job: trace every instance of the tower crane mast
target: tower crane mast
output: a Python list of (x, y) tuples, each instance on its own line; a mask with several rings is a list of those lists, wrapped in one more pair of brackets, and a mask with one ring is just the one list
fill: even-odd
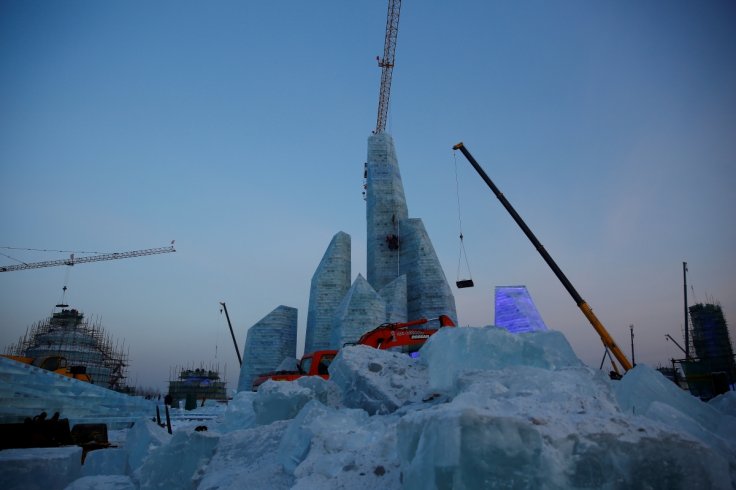
[(384, 49), (383, 57), (378, 59), (378, 65), (382, 70), (377, 120), (375, 132), (377, 134), (385, 132), (390, 96), (392, 73), (394, 65), (400, 14), (401, 0), (389, 0), (387, 18)]
[(20, 264), (4, 266), (0, 266), (0, 272), (5, 272), (29, 269), (57, 266), (63, 265), (72, 266), (76, 264), (101, 261), (121, 259), (175, 252), (173, 241), (171, 246), (164, 247), (116, 253), (98, 254), (98, 255), (76, 258), (72, 253), (68, 259), (64, 259)]

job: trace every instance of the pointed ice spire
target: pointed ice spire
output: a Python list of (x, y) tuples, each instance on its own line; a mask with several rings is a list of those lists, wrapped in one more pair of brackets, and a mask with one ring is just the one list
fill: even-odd
[(495, 286), (495, 312), (494, 325), (505, 329), (512, 333), (516, 333), (536, 331), (544, 331), (548, 330), (527, 289), (526, 286)]
[(244, 349), (243, 362), (240, 373), (237, 391), (250, 391), (253, 379), (258, 375), (266, 372), (275, 370), (286, 357), (296, 357), (297, 313), (296, 308), (281, 305), (276, 308), (248, 330)]
[(362, 334), (384, 323), (386, 315), (386, 304), (382, 297), (373, 289), (363, 276), (359, 274), (350, 289), (341, 302), (336, 311), (332, 331), (332, 348), (337, 349), (341, 348), (345, 343), (356, 342)]
[(406, 275), (401, 275), (379, 291), (379, 295), (383, 298), (386, 303), (386, 315), (385, 322), (390, 323), (408, 322), (407, 311), (407, 279)]
[(332, 324), (336, 309), (350, 287), (351, 273), (351, 236), (341, 231), (334, 235), (323, 257), (312, 278), (311, 283), (304, 352), (308, 353), (318, 350), (330, 348)]
[(370, 135), (368, 142), (368, 159), (366, 165), (367, 262), (367, 279), (375, 290), (379, 290), (399, 276), (399, 252), (403, 232), (400, 228), (399, 223), (408, 217), (408, 211), (393, 140), (388, 133)]
[(407, 298), (408, 320), (415, 320), (421, 318), (436, 318), (442, 314), (450, 316), (457, 325), (457, 317), (454, 297), (422, 220), (418, 218), (413, 218), (402, 221), (403, 239), (401, 250), (401, 272), (407, 274)]

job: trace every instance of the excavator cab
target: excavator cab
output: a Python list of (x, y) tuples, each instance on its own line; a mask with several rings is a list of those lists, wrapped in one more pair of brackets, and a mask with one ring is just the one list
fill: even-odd
[(56, 371), (60, 369), (65, 369), (67, 366), (67, 361), (64, 357), (58, 356), (49, 356), (43, 357), (34, 360), (33, 365), (49, 371)]

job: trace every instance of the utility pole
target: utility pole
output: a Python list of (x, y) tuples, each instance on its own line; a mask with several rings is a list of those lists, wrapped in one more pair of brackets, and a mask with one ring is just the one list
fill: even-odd
[(684, 303), (684, 318), (685, 352), (686, 360), (689, 360), (690, 357), (689, 352), (689, 332), (688, 311), (687, 288), (687, 263), (683, 261), (683, 281)]
[(633, 324), (630, 324), (630, 328), (631, 346), (632, 366), (636, 366), (635, 360), (634, 343), (634, 328)]

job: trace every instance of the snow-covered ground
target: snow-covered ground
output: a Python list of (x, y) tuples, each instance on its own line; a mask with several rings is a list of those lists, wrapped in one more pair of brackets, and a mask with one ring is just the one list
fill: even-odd
[(132, 488), (267, 489), (424, 489), (541, 488), (549, 489), (698, 488), (733, 489), (736, 485), (736, 392), (729, 392), (706, 404), (686, 393), (648, 366), (639, 365), (619, 381), (611, 381), (602, 373), (580, 363), (561, 332), (546, 332), (512, 335), (500, 328), (446, 328), (431, 337), (417, 360), (404, 355), (360, 346), (345, 347), (330, 367), (331, 379), (303, 378), (295, 382), (266, 382), (257, 393), (239, 392), (228, 406), (206, 406), (189, 413), (202, 419), (186, 421), (177, 410), (173, 435), (143, 417), (130, 430), (113, 433), (120, 447), (90, 452), (83, 467), (78, 465), (79, 448), (0, 451), (0, 488), (128, 489)]

